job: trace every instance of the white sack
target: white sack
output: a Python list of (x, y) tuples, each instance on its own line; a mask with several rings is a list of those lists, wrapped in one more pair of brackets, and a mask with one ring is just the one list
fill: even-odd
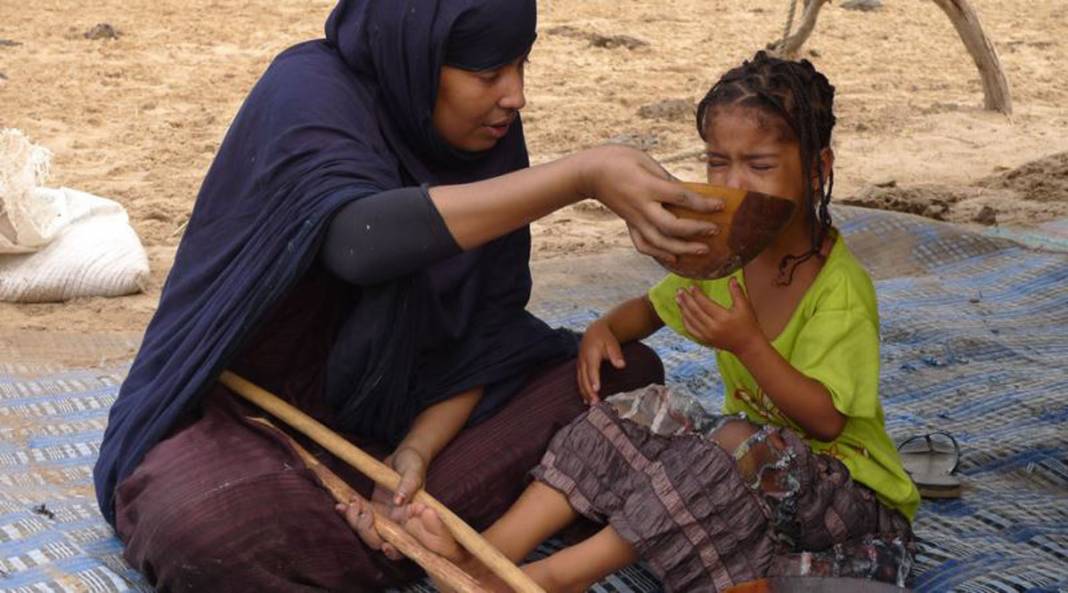
[(18, 302), (62, 301), (85, 296), (117, 296), (143, 291), (149, 275), (147, 256), (122, 207), (116, 202), (67, 188), (51, 189), (40, 187), (47, 177), (51, 154), (47, 150), (32, 144), (17, 130), (0, 130), (0, 300)]

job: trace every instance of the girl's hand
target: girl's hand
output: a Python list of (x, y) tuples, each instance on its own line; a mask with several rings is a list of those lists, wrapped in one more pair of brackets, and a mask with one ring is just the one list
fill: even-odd
[(577, 369), (577, 376), (580, 393), (584, 402), (588, 404), (598, 403), (600, 399), (600, 371), (602, 363), (607, 360), (617, 369), (625, 368), (625, 362), (620, 344), (608, 325), (602, 318), (593, 322), (588, 328), (583, 336), (579, 350)]
[(580, 191), (584, 196), (598, 200), (626, 222), (633, 242), (638, 251), (669, 263), (675, 263), (678, 255), (708, 253), (708, 246), (693, 240), (718, 234), (719, 228), (713, 223), (679, 218), (665, 209), (665, 205), (676, 205), (700, 212), (715, 212), (723, 209), (722, 201), (707, 198), (686, 190), (652, 158), (636, 149), (619, 145), (607, 145), (584, 151), (585, 158)]
[(766, 340), (758, 324), (747, 296), (735, 278), (730, 278), (729, 287), (733, 301), (731, 309), (727, 309), (712, 301), (695, 286), (681, 289), (676, 296), (682, 315), (683, 324), (688, 333), (701, 342), (710, 346), (733, 353), (738, 356), (760, 340)]

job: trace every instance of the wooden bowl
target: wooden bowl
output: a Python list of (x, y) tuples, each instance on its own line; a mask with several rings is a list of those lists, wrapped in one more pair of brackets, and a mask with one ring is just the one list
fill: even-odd
[(702, 213), (674, 206), (665, 206), (668, 210), (680, 218), (710, 221), (719, 225), (721, 231), (716, 235), (703, 240), (710, 248), (710, 254), (680, 256), (674, 265), (662, 264), (670, 271), (685, 277), (697, 279), (712, 279), (727, 276), (750, 261), (772, 243), (789, 221), (795, 206), (791, 200), (762, 193), (701, 183), (685, 182), (684, 187), (703, 196), (722, 199), (725, 209), (712, 213)]

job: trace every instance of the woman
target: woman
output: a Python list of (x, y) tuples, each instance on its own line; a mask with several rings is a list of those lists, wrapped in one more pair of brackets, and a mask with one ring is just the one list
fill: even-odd
[[(674, 218), (662, 208), (666, 201), (704, 210), (715, 206), (681, 190), (648, 156), (622, 147), (598, 148), (530, 169), (518, 112), (523, 106), (523, 65), (535, 36), (534, 0), (342, 0), (328, 19), (325, 38), (283, 51), (258, 82), (233, 122), (201, 189), (158, 309), (110, 416), (95, 474), (100, 507), (127, 545), (125, 557), (161, 591), (373, 591), (417, 575), (412, 565), (382, 556), (373, 534), (364, 533), (365, 546), (334, 512), (332, 502), (279, 439), (244, 419), (260, 413), (238, 403), (215, 379), (227, 367), (278, 394), (391, 463), (403, 476), (398, 493), (374, 492), (374, 498), (399, 504), (423, 486), (477, 527), (485, 527), (511, 503), (553, 433), (583, 410), (574, 379), (575, 339), (567, 332), (552, 330), (525, 311), (530, 289), (528, 223), (582, 198), (596, 198), (626, 220), (638, 249), (666, 260), (704, 248), (688, 239), (715, 228)], [(632, 345), (626, 368), (605, 379), (605, 389), (627, 390), (662, 378), (659, 362), (649, 350)], [(364, 496), (373, 492), (367, 479), (335, 467)]]

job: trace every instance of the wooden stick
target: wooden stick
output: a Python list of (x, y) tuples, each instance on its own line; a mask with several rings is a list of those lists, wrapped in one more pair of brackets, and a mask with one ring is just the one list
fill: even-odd
[[(372, 506), (368, 505), (374, 516), (374, 527), (384, 540), (396, 547), (402, 554), (414, 561), (433, 577), (439, 579), (460, 593), (488, 593), (487, 589), (483, 588), (478, 581), (446, 559), (426, 549), (404, 529)], [(265, 418), (249, 418), (247, 419), (270, 428), (282, 437), (298, 455), (306, 467), (313, 472), (336, 501), (347, 504), (358, 495), (350, 486), (291, 437)]]
[[(219, 379), (222, 384), (305, 435), (385, 488), (395, 491), (399, 485), (400, 477), (396, 472), (349, 442), (303, 412), (256, 385), (229, 371), (223, 371)], [(518, 593), (545, 593), (534, 581), (449, 509), (421, 489), (412, 499), (435, 510), (445, 525), (460, 544)]]

